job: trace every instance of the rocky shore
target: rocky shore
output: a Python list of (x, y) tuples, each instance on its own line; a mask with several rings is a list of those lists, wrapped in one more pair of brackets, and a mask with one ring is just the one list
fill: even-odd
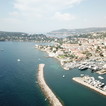
[(38, 83), (42, 91), (46, 97), (45, 101), (47, 98), (51, 106), (64, 106), (62, 104), (55, 95), (46, 83), (44, 78), (44, 74), (43, 69), (45, 65), (46, 64), (39, 64), (38, 69), (38, 77), (37, 75), (38, 79)]

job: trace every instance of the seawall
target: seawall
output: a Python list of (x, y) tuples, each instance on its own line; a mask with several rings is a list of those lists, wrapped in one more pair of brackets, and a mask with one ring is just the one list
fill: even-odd
[(51, 105), (52, 106), (64, 106), (62, 104), (52, 91), (46, 83), (44, 77), (44, 71), (43, 71), (45, 64), (39, 64), (38, 69), (38, 83), (42, 91), (48, 100)]

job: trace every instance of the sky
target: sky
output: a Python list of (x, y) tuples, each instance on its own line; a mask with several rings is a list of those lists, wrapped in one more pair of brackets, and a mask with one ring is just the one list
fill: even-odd
[(85, 28), (92, 27), (106, 27), (106, 0), (0, 0), (0, 31), (9, 31), (20, 32), (39, 33), (44, 33), (49, 32), (53, 30), (62, 29), (64, 28), (67, 29)]

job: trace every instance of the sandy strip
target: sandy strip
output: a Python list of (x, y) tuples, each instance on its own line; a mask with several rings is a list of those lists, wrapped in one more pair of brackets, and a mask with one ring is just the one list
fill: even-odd
[(79, 77), (76, 77), (72, 78), (72, 79), (77, 82), (90, 88), (96, 91), (101, 94), (106, 96), (106, 91), (103, 91), (89, 84), (85, 82), (84, 82), (83, 78)]
[(38, 69), (38, 83), (41, 88), (41, 89), (50, 103), (51, 105), (52, 106), (63, 106), (61, 103), (52, 91), (46, 83), (44, 77), (43, 69), (45, 65), (46, 64), (39, 64)]

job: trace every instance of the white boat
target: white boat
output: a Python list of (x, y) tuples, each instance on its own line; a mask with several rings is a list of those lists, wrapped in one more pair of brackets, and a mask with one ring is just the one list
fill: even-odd
[(67, 67), (62, 67), (66, 70), (69, 70), (69, 68)]
[(48, 98), (45, 98), (45, 102), (47, 99)]
[(18, 59), (16, 60), (19, 62), (22, 60)]
[(38, 45), (35, 45), (36, 48), (38, 48)]
[(101, 76), (98, 76), (99, 79), (105, 79)]
[(84, 77), (84, 74), (79, 75), (82, 77)]
[(77, 69), (81, 70), (85, 70), (89, 68), (85, 65), (82, 65)]
[(66, 75), (63, 75), (63, 79), (65, 76)]

